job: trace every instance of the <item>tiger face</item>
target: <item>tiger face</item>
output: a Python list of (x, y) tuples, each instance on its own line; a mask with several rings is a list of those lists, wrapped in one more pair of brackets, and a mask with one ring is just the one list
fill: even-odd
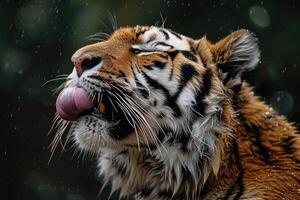
[(249, 32), (245, 30), (236, 31), (217, 43), (213, 44), (204, 37), (196, 40), (182, 35), (168, 29), (153, 26), (149, 27), (138, 27), (131, 28), (121, 28), (115, 31), (107, 40), (86, 46), (76, 51), (71, 59), (74, 64), (74, 69), (57, 99), (56, 106), (58, 115), (71, 123), (71, 136), (81, 149), (97, 153), (103, 148), (157, 148), (165, 141), (181, 141), (179, 148), (190, 150), (196, 148), (195, 141), (198, 145), (205, 144), (210, 148), (215, 147), (216, 133), (224, 130), (223, 121), (227, 119), (224, 115), (225, 110), (230, 111), (229, 102), (231, 91), (237, 86), (241, 84), (241, 73), (253, 69), (259, 61), (259, 52), (255, 37)]

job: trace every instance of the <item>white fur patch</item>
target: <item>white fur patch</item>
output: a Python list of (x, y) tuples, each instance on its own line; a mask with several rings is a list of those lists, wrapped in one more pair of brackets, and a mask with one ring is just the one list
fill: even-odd
[(99, 153), (100, 152), (100, 148), (104, 146), (111, 141), (111, 139), (108, 135), (107, 131), (110, 125), (109, 123), (100, 119), (100, 118), (89, 115), (90, 116), (83, 116), (74, 122), (73, 123), (70, 131), (71, 131), (75, 140), (75, 141), (80, 149), (95, 153)]
[[(170, 47), (162, 45), (158, 45), (157, 46), (158, 42), (163, 42), (168, 45), (172, 46), (178, 50), (186, 50), (186, 51), (190, 50), (190, 46), (186, 38), (186, 37), (181, 35), (182, 39), (177, 38), (176, 36), (166, 29), (162, 28), (152, 27), (147, 31), (143, 34), (143, 38), (144, 44), (134, 45), (132, 47), (137, 48), (145, 50), (150, 51), (150, 52), (141, 53), (141, 55), (146, 55), (156, 51), (165, 51), (170, 49)], [(166, 40), (164, 34), (159, 30), (162, 29), (169, 35), (169, 39)], [(147, 42), (153, 38), (155, 38), (152, 42)]]

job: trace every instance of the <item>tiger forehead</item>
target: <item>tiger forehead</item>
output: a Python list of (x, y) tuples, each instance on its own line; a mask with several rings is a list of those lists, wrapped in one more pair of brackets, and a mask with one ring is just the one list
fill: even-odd
[(169, 29), (161, 28), (157, 27), (153, 27), (151, 28), (143, 34), (143, 39), (145, 44), (146, 43), (158, 42), (162, 45), (172, 47), (171, 49), (184, 50), (190, 50), (190, 44), (187, 37), (184, 36)]
[(146, 26), (136, 26), (138, 27), (130, 28), (121, 28), (115, 31), (111, 37), (111, 39), (120, 39), (125, 42), (126, 41), (131, 44), (147, 44), (155, 42), (164, 42), (169, 45), (172, 46), (177, 49), (182, 50), (189, 50), (190, 48), (189, 41), (188, 43), (188, 38), (169, 29), (153, 26), (150, 27)]

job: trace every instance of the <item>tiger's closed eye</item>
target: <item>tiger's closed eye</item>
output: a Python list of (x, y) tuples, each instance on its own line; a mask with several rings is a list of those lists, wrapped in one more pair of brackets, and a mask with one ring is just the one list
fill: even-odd
[(134, 54), (138, 54), (142, 52), (143, 52), (143, 50), (136, 48), (132, 47), (131, 50)]
[(134, 47), (132, 47), (131, 50), (132, 53), (136, 55), (146, 55), (154, 53), (162, 52), (163, 51), (156, 48), (154, 49), (142, 49)]

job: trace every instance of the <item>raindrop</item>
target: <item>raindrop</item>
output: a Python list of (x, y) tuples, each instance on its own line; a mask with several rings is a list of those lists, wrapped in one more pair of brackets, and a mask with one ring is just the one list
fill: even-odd
[(252, 22), (256, 25), (260, 27), (266, 27), (270, 25), (270, 18), (269, 14), (266, 9), (265, 9), (261, 6), (251, 6), (249, 10), (249, 16)]
[(287, 69), (287, 67), (284, 67), (284, 70), (283, 68), (282, 73), (285, 73)]
[(293, 108), (294, 104), (294, 100), (291, 94), (286, 91), (277, 91), (273, 96), (271, 100), (271, 102), (272, 106), (282, 114), (288, 114)]
[(10, 63), (9, 62), (5, 62), (4, 67), (4, 69), (9, 69)]

